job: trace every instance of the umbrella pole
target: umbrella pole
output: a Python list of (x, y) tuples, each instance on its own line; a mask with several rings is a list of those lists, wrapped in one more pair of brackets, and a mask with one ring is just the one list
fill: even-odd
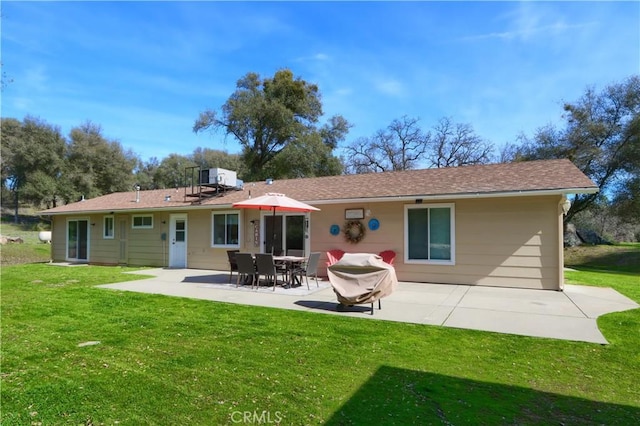
[(275, 223), (276, 213), (276, 209), (274, 205), (273, 209), (272, 222), (272, 226), (273, 230), (271, 238), (271, 254), (274, 254), (274, 245), (276, 237), (276, 227)]

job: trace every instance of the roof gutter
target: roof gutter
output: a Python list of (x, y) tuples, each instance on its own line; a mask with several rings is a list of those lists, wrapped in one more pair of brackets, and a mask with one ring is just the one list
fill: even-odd
[(105, 212), (111, 212), (114, 214), (140, 213), (142, 214), (150, 211), (159, 212), (165, 211), (172, 212), (176, 212), (189, 210), (206, 209), (210, 210), (212, 209), (225, 208), (229, 209), (233, 207), (230, 203), (222, 205), (196, 205), (186, 204), (177, 206), (165, 207), (153, 207), (153, 206), (128, 209), (106, 208), (108, 209), (81, 210), (54, 212), (41, 211), (36, 213), (39, 215), (46, 216), (51, 216), (75, 214), (105, 214)]
[[(531, 196), (543, 196), (577, 194), (591, 194), (600, 191), (596, 186), (589, 188), (568, 188), (548, 190), (514, 191), (487, 192), (465, 193), (455, 193), (431, 195), (427, 194), (416, 194), (408, 196), (366, 197), (311, 200), (299, 200), (314, 205), (361, 203), (365, 202), (370, 203), (380, 202), (415, 201), (416, 199), (429, 200), (448, 200), (471, 199), (501, 198)], [(76, 214), (103, 214), (107, 211), (120, 214), (149, 212), (151, 210), (158, 212), (165, 211), (204, 210), (232, 209), (232, 203), (227, 203), (223, 204), (187, 205), (160, 207), (152, 207), (128, 209), (106, 209), (92, 210), (70, 211), (47, 213), (46, 211), (37, 213), (46, 216), (50, 216)]]
[(434, 195), (424, 194), (417, 194), (409, 196), (368, 197), (341, 199), (303, 200), (307, 203), (314, 205), (345, 203), (380, 202), (407, 201), (415, 201), (416, 199), (429, 200), (446, 200), (469, 199), (498, 198), (518, 197), (529, 196), (543, 196), (577, 194), (590, 194), (599, 192), (599, 188), (562, 188), (564, 189), (544, 190), (518, 191), (462, 193), (438, 194)]

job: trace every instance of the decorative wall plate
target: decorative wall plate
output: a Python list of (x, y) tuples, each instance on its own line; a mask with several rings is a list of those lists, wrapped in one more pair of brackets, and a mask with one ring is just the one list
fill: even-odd
[(380, 224), (378, 220), (379, 219), (373, 218), (369, 220), (368, 225), (369, 229), (373, 231), (377, 230), (379, 228)]
[(340, 229), (339, 225), (335, 224), (333, 224), (332, 226), (331, 224), (330, 231), (331, 235), (336, 236), (339, 234), (340, 234)]

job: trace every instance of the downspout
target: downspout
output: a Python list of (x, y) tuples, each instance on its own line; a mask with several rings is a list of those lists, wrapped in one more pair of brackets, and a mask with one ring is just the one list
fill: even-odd
[(558, 205), (557, 214), (558, 242), (558, 260), (559, 264), (558, 273), (558, 290), (563, 292), (564, 286), (564, 218), (570, 207), (570, 203), (564, 194), (560, 199)]

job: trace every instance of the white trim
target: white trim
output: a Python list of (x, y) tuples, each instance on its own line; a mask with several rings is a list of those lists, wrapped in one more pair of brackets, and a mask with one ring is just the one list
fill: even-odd
[[(115, 237), (115, 216), (113, 215), (106, 215), (104, 216), (103, 217), (103, 227), (102, 238), (105, 239), (114, 239)], [(106, 234), (107, 228), (106, 223), (107, 219), (111, 219), (111, 234), (110, 236)]]
[[(448, 265), (446, 266), (451, 266), (455, 265), (456, 240), (455, 223), (455, 203), (431, 203), (429, 204), (404, 204), (404, 263), (409, 264)], [(450, 208), (450, 240), (451, 245), (450, 250), (451, 258), (448, 260), (414, 259), (409, 259), (409, 234), (408, 211), (414, 209), (430, 209), (433, 208)]]
[[(211, 214), (210, 225), (210, 245), (212, 248), (239, 249), (243, 240), (243, 236), (242, 231), (243, 227), (241, 226), (243, 218), (241, 213), (242, 211), (238, 209), (233, 210), (212, 210)], [(215, 244), (214, 237), (214, 219), (215, 215), (220, 215), (223, 214), (226, 216), (232, 214), (238, 215), (238, 240), (237, 244)]]
[[(146, 213), (144, 214), (133, 214), (132, 216), (131, 225), (132, 229), (153, 229), (154, 227), (154, 217), (153, 213)], [(150, 217), (151, 219), (151, 225), (144, 225), (136, 226), (135, 223), (135, 219), (138, 217)]]

